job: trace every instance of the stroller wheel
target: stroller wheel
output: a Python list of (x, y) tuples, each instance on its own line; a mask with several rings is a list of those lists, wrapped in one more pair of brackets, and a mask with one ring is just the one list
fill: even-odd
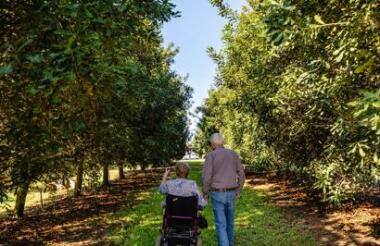
[(156, 241), (155, 245), (158, 246), (168, 246), (168, 243), (167, 242), (163, 242), (162, 238), (163, 240), (162, 236), (158, 236), (156, 239)]

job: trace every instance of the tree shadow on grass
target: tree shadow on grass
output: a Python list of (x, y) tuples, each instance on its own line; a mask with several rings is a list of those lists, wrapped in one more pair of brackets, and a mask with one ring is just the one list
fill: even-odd
[(248, 189), (246, 189), (238, 203), (236, 215), (236, 228), (235, 239), (236, 245), (246, 246), (253, 245), (276, 245), (280, 246), (284, 245), (303, 245), (307, 246), (318, 245), (312, 234), (308, 231), (303, 231), (298, 227), (288, 223), (280, 210), (272, 206), (266, 194)]
[[(247, 189), (243, 191), (242, 196), (237, 202), (235, 226), (235, 244), (240, 246), (263, 245), (294, 245), (317, 245), (309, 232), (302, 232), (288, 224), (278, 209), (268, 205), (268, 198), (263, 194)], [(163, 198), (158, 192), (152, 191), (147, 196), (145, 200), (133, 209), (123, 209), (116, 213), (115, 217), (129, 222), (127, 226), (118, 228), (113, 231), (107, 240), (103, 241), (100, 245), (131, 245), (138, 246), (153, 245), (156, 237), (160, 234), (159, 230), (162, 222), (162, 211), (159, 206), (160, 202)], [(209, 227), (201, 232), (200, 238), (202, 239), (203, 245), (212, 246), (216, 245), (216, 238), (211, 205), (211, 203), (203, 212), (209, 223)]]
[[(312, 234), (308, 231), (303, 231), (298, 227), (288, 223), (279, 209), (272, 206), (268, 197), (263, 193), (251, 190), (249, 188), (244, 190), (241, 197), (237, 202), (235, 226), (235, 244), (240, 246), (263, 245), (318, 245)], [(114, 215), (118, 218), (128, 221), (127, 226), (118, 228), (113, 231), (107, 240), (102, 242), (102, 245), (131, 245), (138, 246), (153, 245), (154, 240), (158, 236), (162, 221), (162, 211), (159, 207), (160, 201), (164, 198), (156, 192), (152, 192), (147, 195), (145, 200), (133, 209), (122, 210)], [(209, 223), (209, 228), (201, 231), (201, 236), (203, 245), (212, 246), (216, 245), (216, 238), (211, 203), (203, 212)], [(198, 175), (194, 172), (191, 178), (198, 179)]]
[(85, 194), (77, 198), (71, 197), (66, 197), (46, 204), (43, 209), (37, 206), (26, 209), (26, 216), (23, 220), (11, 219), (4, 219), (0, 220), (0, 244), (9, 245), (42, 245), (50, 243), (57, 245), (62, 244), (81, 243), (86, 245), (95, 243), (107, 233), (125, 222), (116, 220), (108, 220), (112, 213), (118, 210), (122, 207), (132, 207), (138, 200), (138, 194), (150, 187), (158, 185), (163, 169), (156, 169), (158, 170), (134, 171), (128, 172), (125, 180), (118, 180), (111, 183), (110, 187), (97, 193), (91, 194)]
[[(314, 233), (316, 238), (318, 238), (320, 245), (338, 246), (343, 245), (380, 245), (380, 241), (375, 236), (376, 218), (380, 218), (380, 208), (371, 202), (365, 202), (342, 210), (332, 209), (308, 196), (306, 191), (300, 186), (295, 185), (287, 180), (250, 176), (249, 184), (255, 189), (259, 189), (271, 193), (271, 203), (282, 211), (288, 223), (295, 225), (305, 231), (310, 230)], [(255, 182), (259, 179), (259, 183)]]

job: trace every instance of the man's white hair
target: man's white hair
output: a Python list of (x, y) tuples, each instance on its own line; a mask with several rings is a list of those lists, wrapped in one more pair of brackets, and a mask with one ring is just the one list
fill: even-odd
[(216, 133), (212, 134), (210, 138), (210, 142), (215, 145), (222, 145), (224, 144), (224, 140), (221, 134), (219, 133)]

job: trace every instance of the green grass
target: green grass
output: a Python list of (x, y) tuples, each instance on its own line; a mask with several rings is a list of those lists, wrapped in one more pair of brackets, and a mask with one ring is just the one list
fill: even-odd
[[(296, 227), (288, 224), (280, 210), (270, 205), (268, 196), (266, 194), (247, 188), (246, 187), (237, 203), (235, 222), (235, 245), (239, 246), (264, 245), (272, 246), (303, 245), (307, 246), (318, 245), (311, 232), (303, 231)], [(116, 229), (106, 240), (113, 245), (144, 246), (154, 245), (154, 240), (159, 234), (162, 218), (162, 211), (160, 208), (160, 203), (163, 199), (156, 189), (152, 189), (140, 195), (141, 202), (134, 207), (127, 207), (114, 214), (111, 220), (119, 220), (123, 224), (122, 228)], [(202, 230), (201, 237), (205, 246), (211, 246), (216, 245), (215, 227), (213, 221), (212, 209), (210, 205), (205, 209), (204, 214), (209, 222), (209, 228)], [(200, 185), (201, 181), (201, 167), (198, 162), (191, 162), (191, 169), (190, 178), (196, 180)]]

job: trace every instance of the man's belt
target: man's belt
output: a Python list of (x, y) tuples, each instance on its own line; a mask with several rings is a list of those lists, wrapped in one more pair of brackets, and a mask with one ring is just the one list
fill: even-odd
[(211, 188), (210, 191), (215, 192), (221, 192), (234, 191), (238, 189), (238, 187), (234, 187), (230, 188)]

